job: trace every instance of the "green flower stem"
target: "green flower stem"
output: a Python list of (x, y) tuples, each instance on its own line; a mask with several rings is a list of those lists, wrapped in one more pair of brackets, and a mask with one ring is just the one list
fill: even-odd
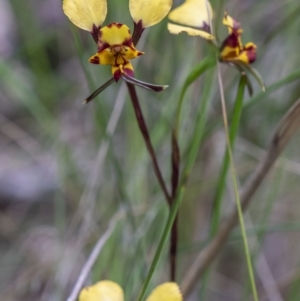
[(246, 233), (242, 209), (236, 176), (235, 168), (234, 164), (232, 151), (229, 134), (228, 125), (227, 114), (225, 102), (224, 92), (221, 72), (218, 63), (218, 79), (220, 91), (222, 110), (224, 125), (226, 136), (226, 140), (229, 158), (231, 175), (232, 177), (234, 191), (237, 209), (238, 216), (240, 224), (241, 232), (243, 239), (244, 248), (246, 259), (248, 272), (252, 291), (254, 300), (258, 301), (258, 296), (255, 281), (252, 265)]
[(171, 197), (167, 189), (163, 178), (157, 161), (155, 152), (151, 142), (149, 132), (143, 116), (141, 108), (139, 104), (138, 98), (134, 85), (129, 83), (126, 83), (128, 88), (133, 107), (135, 112), (138, 124), (146, 145), (151, 158), (154, 170), (156, 176), (167, 201), (170, 206), (171, 202)]
[(145, 281), (143, 285), (140, 293), (138, 297), (137, 301), (142, 301), (144, 297), (149, 284), (158, 262), (160, 258), (162, 251), (165, 245), (171, 230), (172, 226), (177, 215), (180, 204), (185, 190), (185, 186), (182, 186), (178, 192), (175, 200), (171, 208), (166, 224), (164, 228), (163, 233), (161, 238), (157, 249), (153, 260), (151, 264), (150, 268)]
[(177, 215), (172, 226), (171, 232), (170, 243), (170, 248), (169, 252), (170, 258), (170, 281), (175, 282), (176, 282), (176, 262), (177, 254), (178, 236), (178, 215)]
[[(216, 188), (216, 194), (213, 203), (213, 207), (210, 232), (210, 238), (214, 236), (217, 232), (219, 227), (220, 222), (222, 199), (225, 187), (226, 180), (226, 176), (228, 171), (229, 163), (229, 157), (228, 150), (226, 149), (221, 170)], [(237, 94), (234, 105), (231, 124), (229, 132), (229, 138), (231, 146), (232, 147), (238, 131), (241, 113), (242, 111), (244, 91), (247, 78), (244, 73), (240, 78)], [(208, 281), (209, 281), (209, 270), (204, 274), (201, 294), (202, 294), (201, 298), (205, 298), (205, 293)]]
[[(228, 149), (226, 149), (221, 170), (218, 181), (217, 186), (215, 198), (213, 204), (213, 208), (211, 226), (211, 233), (210, 231), (211, 237), (215, 235), (219, 227), (221, 211), (222, 199), (225, 187), (226, 179), (227, 174), (229, 165), (229, 158)], [(238, 131), (242, 109), (243, 103), (243, 99), (246, 81), (247, 79), (245, 74), (242, 74), (240, 78), (237, 94), (235, 101), (232, 117), (232, 119), (229, 131), (229, 139), (231, 147), (233, 149), (234, 142)]]

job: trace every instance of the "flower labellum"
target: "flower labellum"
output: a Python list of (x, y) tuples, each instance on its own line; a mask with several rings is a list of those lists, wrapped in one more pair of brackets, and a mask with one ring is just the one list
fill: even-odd
[(143, 54), (143, 52), (136, 50), (132, 42), (132, 39), (129, 28), (126, 25), (118, 23), (112, 23), (100, 29), (99, 33), (98, 42), (98, 52), (88, 60), (93, 64), (112, 65), (112, 73), (116, 82), (119, 80), (122, 74), (125, 74), (132, 77), (134, 76), (134, 72), (130, 60), (135, 58)]

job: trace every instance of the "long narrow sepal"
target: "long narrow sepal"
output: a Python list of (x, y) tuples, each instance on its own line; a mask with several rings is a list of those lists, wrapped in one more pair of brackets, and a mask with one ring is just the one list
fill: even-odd
[(266, 90), (266, 88), (261, 76), (257, 70), (251, 66), (247, 64), (243, 63), (245, 62), (240, 62), (240, 64), (244, 70), (245, 70), (252, 74), (252, 75), (256, 80), (260, 86), (263, 92), (267, 91)]
[(84, 102), (86, 104), (93, 100), (96, 96), (97, 96), (104, 90), (114, 82), (115, 82), (115, 80), (113, 77), (110, 79), (104, 84), (95, 91), (88, 97), (86, 99)]
[(123, 80), (124, 80), (128, 83), (141, 87), (145, 89), (153, 91), (158, 92), (165, 90), (167, 87), (168, 89), (168, 85), (156, 85), (148, 83), (138, 80), (133, 77), (127, 75), (123, 73), (122, 76)]

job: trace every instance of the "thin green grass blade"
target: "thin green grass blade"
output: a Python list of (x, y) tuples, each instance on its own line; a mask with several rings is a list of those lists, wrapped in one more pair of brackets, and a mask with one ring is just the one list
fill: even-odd
[[(226, 179), (230, 162), (229, 159), (228, 149), (226, 149), (221, 169), (216, 187), (217, 187), (215, 198), (213, 202), (213, 208), (211, 222), (210, 233), (210, 237), (214, 236), (218, 230), (220, 222), (221, 211), (222, 203), (222, 199), (225, 187)], [(245, 86), (247, 83), (247, 77), (244, 73), (240, 78), (237, 94), (234, 105), (232, 120), (229, 133), (229, 139), (232, 147), (238, 131), (242, 109), (243, 101)], [(209, 269), (205, 274), (203, 278), (202, 288), (200, 292), (200, 295), (203, 300), (206, 296), (207, 286), (209, 282), (210, 274)]]
[(178, 135), (178, 131), (180, 124), (180, 119), (182, 108), (183, 100), (186, 92), (189, 86), (207, 70), (215, 66), (216, 62), (216, 61), (215, 57), (208, 57), (202, 61), (197, 65), (194, 68), (187, 77), (184, 84), (180, 95), (179, 102), (177, 108), (175, 126), (175, 133), (176, 137)]
[(282, 19), (280, 23), (267, 33), (265, 37), (264, 36), (263, 46), (268, 45), (272, 39), (273, 40), (276, 37), (281, 33), (285, 31), (287, 32), (289, 27), (290, 27), (295, 23), (293, 22), (298, 21), (299, 16), (300, 12), (300, 6), (298, 6), (289, 13), (286, 17)]
[(163, 249), (168, 239), (172, 226), (177, 215), (178, 210), (184, 193), (185, 188), (186, 187), (182, 186), (179, 191), (175, 200), (171, 208), (166, 224), (164, 228), (163, 233), (161, 238), (157, 249), (153, 260), (151, 264), (150, 268), (145, 281), (143, 285), (140, 293), (138, 297), (137, 301), (142, 301), (144, 297), (155, 269), (159, 260)]
[(294, 72), (290, 74), (284, 78), (268, 86), (265, 92), (261, 92), (252, 98), (245, 104), (244, 105), (244, 110), (246, 110), (262, 100), (262, 99), (266, 97), (271, 93), (288, 84), (300, 79), (300, 69), (299, 69)]
[[(220, 221), (222, 200), (223, 195), (225, 187), (226, 179), (227, 174), (229, 165), (229, 158), (228, 149), (226, 149), (221, 170), (216, 187), (217, 189), (213, 205), (212, 219), (211, 223), (210, 236), (214, 236), (218, 229)], [(244, 94), (245, 87), (247, 79), (246, 75), (242, 75), (239, 82), (237, 94), (235, 101), (232, 117), (229, 133), (229, 138), (232, 149), (233, 147), (234, 143), (239, 127), (240, 119), (242, 110)]]
[(76, 50), (80, 63), (81, 67), (83, 71), (89, 87), (91, 90), (94, 89), (95, 84), (91, 75), (88, 71), (86, 62), (84, 60), (84, 45), (83, 45), (79, 35), (78, 30), (74, 26), (70, 24), (70, 29), (72, 33), (73, 39), (75, 43)]
[[(49, 136), (53, 138), (56, 134), (58, 130), (52, 114), (42, 102), (40, 102), (38, 98), (31, 88), (26, 85), (20, 76), (14, 72), (14, 70), (8, 66), (5, 62), (0, 60), (0, 75), (3, 84), (7, 86), (16, 100), (20, 101), (28, 110)], [(18, 89), (15, 88), (18, 87)]]
[(208, 108), (210, 98), (209, 97), (210, 92), (213, 85), (215, 73), (213, 72), (208, 74), (207, 84), (208, 83), (205, 87), (201, 103), (198, 110), (198, 114), (194, 131), (193, 138), (190, 145), (185, 166), (182, 174), (181, 185), (185, 184), (187, 180), (191, 170), (195, 162), (199, 149), (200, 144), (203, 139), (204, 135), (204, 127), (206, 123), (207, 119)]
[[(262, 101), (265, 97), (283, 87), (300, 79), (300, 69), (298, 69), (298, 70), (290, 74), (284, 78), (268, 86), (265, 92), (262, 91), (257, 94), (248, 101), (249, 102), (243, 103), (243, 112), (244, 112), (249, 109), (253, 106)], [(208, 127), (205, 133), (205, 137), (207, 137), (220, 125), (221, 121), (218, 121)], [(229, 113), (230, 119), (232, 115), (232, 112)]]

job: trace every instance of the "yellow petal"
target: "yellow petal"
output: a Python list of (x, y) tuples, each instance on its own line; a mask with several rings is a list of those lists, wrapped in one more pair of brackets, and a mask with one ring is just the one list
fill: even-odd
[(241, 61), (247, 64), (253, 63), (256, 59), (256, 48), (257, 48), (255, 44), (251, 42), (250, 42), (246, 44), (243, 49), (239, 56), (235, 59), (238, 61)]
[(81, 292), (79, 296), (79, 301), (124, 301), (124, 296), (122, 288), (116, 283), (111, 281), (101, 281), (95, 284), (95, 285), (84, 288)]
[(100, 49), (101, 49), (104, 44), (108, 44), (110, 46), (118, 45), (122, 45), (124, 43), (129, 41), (130, 44), (132, 44), (131, 40), (131, 36), (129, 28), (125, 25), (120, 23), (112, 23), (107, 26), (103, 27), (99, 32), (99, 38), (98, 45)]
[(129, 0), (129, 7), (131, 15), (135, 23), (142, 21), (143, 28), (149, 27), (154, 25), (160, 22), (169, 12), (171, 8), (173, 0)]
[(110, 48), (107, 48), (102, 51), (98, 53), (97, 53), (90, 58), (89, 61), (94, 64), (110, 65), (114, 64), (115, 60), (115, 57), (114, 57), (112, 52)]
[(229, 34), (230, 32), (231, 34), (234, 30), (237, 34), (240, 34), (244, 31), (240, 28), (240, 23), (235, 20), (227, 14), (227, 12), (226, 11), (223, 20), (223, 24), (228, 27)]
[(210, 34), (205, 31), (194, 29), (190, 27), (182, 26), (169, 23), (168, 24), (168, 30), (173, 34), (178, 34), (182, 32), (186, 32), (188, 35), (195, 36), (199, 36), (205, 39), (210, 40), (214, 39), (214, 37)]
[(187, 1), (170, 12), (168, 18), (173, 21), (184, 25), (196, 27), (201, 28), (205, 26), (210, 24), (213, 16), (213, 12), (211, 6), (208, 0), (206, 5), (206, 0), (187, 0)]
[(93, 30), (93, 26), (100, 27), (105, 19), (107, 12), (107, 4), (106, 0), (63, 0), (63, 10), (73, 24), (80, 28), (91, 32)]
[(222, 60), (225, 61), (225, 60), (228, 61), (232, 60), (236, 58), (240, 55), (241, 52), (239, 48), (238, 47), (234, 47), (226, 46), (222, 49), (221, 54)]
[(167, 282), (155, 288), (150, 295), (146, 300), (147, 301), (181, 301), (183, 300), (182, 295), (179, 288), (177, 284), (173, 282)]

